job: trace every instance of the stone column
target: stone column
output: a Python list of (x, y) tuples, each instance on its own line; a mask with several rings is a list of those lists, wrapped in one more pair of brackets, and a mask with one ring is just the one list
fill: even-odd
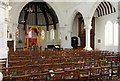
[(90, 30), (92, 29), (91, 24), (91, 19), (92, 18), (88, 17), (86, 18), (85, 19), (85, 25), (84, 29), (85, 27), (86, 37), (86, 45), (84, 49), (87, 50), (92, 50), (92, 48), (90, 46)]
[(6, 16), (7, 12), (6, 14), (7, 8), (8, 7), (6, 3), (2, 1), (0, 1), (0, 58), (7, 58), (8, 57), (8, 53), (7, 40), (7, 18)]
[(118, 51), (120, 55), (120, 2), (118, 2), (118, 20), (117, 18), (118, 26)]
[(3, 75), (0, 71), (0, 81), (2, 81), (3, 77)]
[(14, 51), (16, 51), (16, 33), (18, 24), (13, 24), (14, 29), (13, 27), (14, 32), (13, 33), (15, 34), (13, 34), (14, 46)]
[(120, 18), (118, 21), (118, 51), (120, 54)]

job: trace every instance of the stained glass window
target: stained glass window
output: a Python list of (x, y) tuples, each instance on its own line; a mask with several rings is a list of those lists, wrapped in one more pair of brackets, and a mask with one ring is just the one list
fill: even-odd
[(41, 36), (44, 41), (45, 37), (45, 32), (46, 31), (42, 30), (41, 35)]
[(28, 33), (28, 37), (31, 38), (32, 38), (32, 30)]
[(50, 40), (54, 40), (55, 38), (55, 33), (54, 29), (51, 29), (50, 34)]
[(19, 30), (17, 28), (16, 35), (17, 40), (19, 37)]

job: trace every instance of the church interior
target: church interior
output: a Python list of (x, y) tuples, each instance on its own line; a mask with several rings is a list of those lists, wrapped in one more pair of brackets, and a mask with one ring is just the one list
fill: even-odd
[(44, 0), (0, 0), (0, 81), (56, 81), (60, 80), (61, 81), (67, 81), (71, 80), (76, 81), (120, 81), (120, 37), (119, 39), (120, 31), (119, 25), (120, 23), (120, 1), (104, 0), (99, 1), (95, 0), (94, 1), (82, 0), (81, 1), (73, 0), (68, 1), (66, 0), (61, 1), (51, 0), (52, 1)]

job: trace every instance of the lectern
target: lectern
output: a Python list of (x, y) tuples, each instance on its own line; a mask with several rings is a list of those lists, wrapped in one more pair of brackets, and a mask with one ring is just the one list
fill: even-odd
[(78, 38), (74, 36), (74, 37), (71, 38), (71, 46), (74, 48), (72, 49), (77, 49), (78, 45)]

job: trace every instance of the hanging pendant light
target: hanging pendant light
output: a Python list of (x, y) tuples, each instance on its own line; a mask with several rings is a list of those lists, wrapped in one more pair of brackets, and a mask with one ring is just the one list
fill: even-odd
[[(23, 17), (21, 23), (25, 23), (24, 16)], [(22, 14), (24, 15), (25, 13), (23, 10)]]
[(30, 12), (33, 12), (32, 8), (31, 7), (26, 11)]
[(20, 22), (25, 23), (24, 18), (22, 18), (24, 19)]
[(29, 9), (26, 11), (30, 12), (33, 12), (32, 6), (33, 5), (29, 4)]

